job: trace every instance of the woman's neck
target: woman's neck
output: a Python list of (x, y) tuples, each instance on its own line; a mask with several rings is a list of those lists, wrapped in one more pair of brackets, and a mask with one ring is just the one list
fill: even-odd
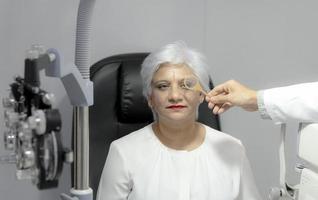
[(187, 123), (177, 124), (169, 122), (159, 121), (155, 123), (154, 122), (153, 129), (154, 131), (159, 140), (166, 146), (173, 149), (180, 150), (186, 150), (190, 151), (196, 148), (202, 144), (205, 136), (205, 132), (202, 126), (198, 123), (194, 121), (189, 123)]

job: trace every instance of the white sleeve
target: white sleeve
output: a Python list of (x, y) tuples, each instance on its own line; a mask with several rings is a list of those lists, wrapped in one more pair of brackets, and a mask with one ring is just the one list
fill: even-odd
[(107, 157), (100, 181), (96, 200), (126, 200), (131, 190), (132, 186), (129, 173), (127, 168), (127, 164), (125, 162), (125, 157), (121, 153), (118, 147), (114, 141), (110, 146), (109, 152)]
[(267, 113), (274, 122), (275, 124), (279, 124), (284, 123), (289, 120), (296, 120), (299, 122), (318, 122), (318, 82), (314, 82), (310, 83), (306, 83), (300, 84), (284, 87), (269, 89), (263, 91), (263, 99), (265, 108)]
[(238, 200), (260, 200), (263, 198), (261, 198), (257, 187), (255, 183), (254, 178), (249, 161), (245, 153), (245, 148), (243, 147), (244, 149), (242, 157), (241, 175), (240, 182), (240, 194), (238, 198)]

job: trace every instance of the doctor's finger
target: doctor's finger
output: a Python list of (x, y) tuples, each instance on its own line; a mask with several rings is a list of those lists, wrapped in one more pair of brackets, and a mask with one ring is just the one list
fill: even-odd
[(209, 103), (210, 102), (214, 104), (223, 104), (231, 101), (230, 95), (228, 94), (223, 94), (225, 93), (221, 94), (220, 94), (216, 96), (214, 96), (209, 99)]
[(211, 102), (208, 102), (208, 108), (210, 109), (214, 109), (212, 108), (216, 105)]
[(207, 96), (212, 97), (223, 93), (227, 93), (228, 91), (228, 87), (227, 89), (226, 84), (220, 84), (222, 85), (215, 86), (207, 95)]
[(216, 114), (214, 115), (218, 114), (219, 111), (222, 106), (223, 105), (215, 105), (213, 108), (212, 112), (214, 113), (212, 114)]
[(225, 112), (232, 107), (232, 105), (228, 103), (225, 103), (225, 105), (224, 103), (218, 111), (217, 114), (221, 114)]
[(219, 107), (215, 106), (214, 106), (212, 110), (212, 113), (216, 115), (218, 113)]

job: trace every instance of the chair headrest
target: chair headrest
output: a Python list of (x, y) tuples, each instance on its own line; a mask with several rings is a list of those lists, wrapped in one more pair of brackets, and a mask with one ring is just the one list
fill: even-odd
[(138, 123), (149, 122), (149, 119), (152, 119), (152, 114), (151, 110), (148, 105), (146, 98), (142, 95), (142, 82), (140, 74), (141, 64), (144, 59), (140, 59), (136, 60), (126, 60), (122, 62), (119, 71), (119, 78), (118, 89), (119, 93), (118, 100), (118, 105), (119, 107), (117, 115), (120, 122), (129, 123)]
[[(152, 113), (145, 98), (142, 93), (142, 82), (140, 72), (142, 62), (149, 53), (133, 53), (129, 54), (122, 54), (106, 58), (93, 65), (91, 69), (91, 78), (94, 83), (95, 93), (97, 88), (101, 88), (101, 90), (108, 90), (105, 95), (109, 95), (109, 99), (115, 99), (115, 106), (113, 114), (109, 113), (111, 115), (115, 115), (119, 123), (125, 124), (134, 123), (149, 123), (153, 121)], [(94, 94), (95, 102), (101, 99), (100, 94)], [(102, 99), (107, 100), (104, 95)], [(104, 104), (108, 102), (100, 102)]]

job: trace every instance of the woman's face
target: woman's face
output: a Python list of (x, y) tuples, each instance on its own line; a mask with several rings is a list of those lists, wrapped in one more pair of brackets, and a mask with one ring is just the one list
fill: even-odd
[(168, 64), (162, 64), (154, 75), (151, 84), (152, 92), (148, 99), (148, 103), (157, 114), (158, 116), (158, 120), (181, 121), (191, 120), (195, 120), (198, 107), (202, 102), (204, 98), (200, 93), (200, 92), (189, 90), (184, 87), (184, 79), (195, 76), (190, 68), (183, 64)]

